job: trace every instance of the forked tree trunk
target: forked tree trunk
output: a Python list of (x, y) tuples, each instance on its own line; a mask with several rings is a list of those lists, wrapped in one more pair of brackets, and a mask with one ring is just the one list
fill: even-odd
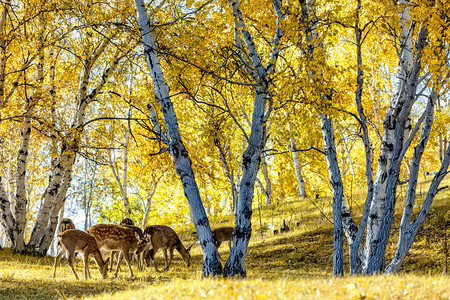
[(411, 8), (410, 2), (406, 0), (399, 0), (398, 4), (401, 8), (400, 15), (400, 22), (402, 30), (401, 42), (402, 44), (398, 67), (394, 82), (392, 97), (383, 122), (384, 132), (382, 140), (377, 170), (374, 183), (374, 194), (372, 199), (367, 227), (367, 233), (365, 249), (365, 260), (363, 266), (363, 272), (367, 271), (368, 264), (375, 244), (379, 243), (379, 235), (386, 197), (386, 182), (390, 165), (394, 143), (394, 132), (396, 124), (396, 120), (405, 100), (405, 87), (412, 68), (414, 56), (413, 35), (413, 27)]
[(263, 123), (266, 103), (265, 98), (265, 93), (256, 87), (255, 98), (255, 104), (252, 119), (253, 119), (249, 144), (243, 156), (243, 164), (242, 166), (243, 174), (240, 185), (239, 200), (235, 217), (235, 228), (233, 232), (233, 245), (228, 259), (225, 265), (223, 273), (225, 277), (246, 277), (245, 261), (247, 254), (247, 250), (252, 230), (251, 226), (252, 206), (254, 187), (261, 157), (261, 152), (264, 147), (265, 135), (265, 129)]
[(370, 274), (383, 271), (385, 253), (391, 230), (395, 210), (396, 196), (396, 190), (401, 163), (407, 148), (410, 144), (404, 142), (405, 131), (408, 127), (409, 123), (409, 117), (413, 105), (417, 99), (416, 91), (420, 76), (422, 52), (425, 45), (428, 34), (428, 30), (425, 26), (421, 26), (419, 30), (416, 45), (416, 53), (411, 71), (408, 75), (404, 90), (403, 100), (401, 103), (400, 110), (394, 120), (392, 120), (394, 127), (392, 158), (387, 175), (386, 181), (385, 200), (382, 219), (378, 236), (373, 245), (373, 251), (370, 256), (367, 256), (368, 262), (367, 273)]
[[(135, 4), (137, 19), (142, 38), (146, 60), (153, 82), (155, 96), (164, 117), (168, 136), (163, 138), (168, 147), (176, 168), (177, 173), (180, 177), (184, 191), (189, 203), (190, 210), (203, 252), (203, 276), (214, 276), (222, 274), (222, 268), (214, 241), (209, 223), (200, 195), (191, 165), (191, 161), (187, 151), (182, 141), (178, 127), (177, 118), (169, 94), (169, 87), (165, 80), (160, 64), (152, 34), (151, 23), (143, 0), (135, 0)], [(159, 127), (155, 117), (152, 120), (155, 126)], [(153, 117), (155, 115), (153, 108), (149, 106)], [(158, 131), (163, 135), (162, 130)]]
[(251, 235), (251, 227), (252, 205), (254, 187), (259, 166), (261, 162), (261, 154), (266, 142), (266, 123), (271, 111), (272, 101), (269, 91), (269, 81), (274, 72), (279, 53), (279, 44), (283, 34), (280, 24), (285, 16), (282, 10), (282, 3), (278, 0), (272, 0), (277, 17), (277, 26), (273, 41), (273, 46), (269, 61), (266, 67), (263, 67), (260, 56), (257, 52), (252, 36), (247, 30), (243, 17), (239, 7), (239, 1), (229, 0), (231, 7), (234, 20), (235, 32), (235, 45), (245, 70), (254, 82), (258, 84), (255, 89), (254, 105), (252, 117), (250, 137), (248, 139), (248, 146), (244, 153), (242, 166), (243, 174), (239, 191), (239, 201), (235, 218), (235, 228), (233, 232), (233, 245), (228, 259), (225, 265), (223, 273), (225, 277), (246, 277), (245, 261), (247, 254), (248, 245)]

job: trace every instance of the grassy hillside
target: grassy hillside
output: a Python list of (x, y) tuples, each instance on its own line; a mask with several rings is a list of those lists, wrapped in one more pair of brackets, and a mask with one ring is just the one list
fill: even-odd
[[(191, 266), (188, 270), (176, 252), (169, 272), (155, 273), (153, 266), (139, 272), (134, 264), (135, 278), (129, 279), (127, 268), (123, 266), (118, 278), (101, 279), (96, 265), (92, 263), (90, 268), (93, 279), (75, 281), (66, 261), (62, 261), (58, 267), (56, 280), (51, 278), (53, 258), (49, 257), (44, 258), (14, 254), (8, 249), (0, 250), (0, 299), (58, 299), (75, 298), (112, 299), (171, 299), (200, 298), (217, 299), (225, 297), (248, 299), (268, 298), (272, 299), (307, 298), (338, 299), (380, 299), (403, 298), (450, 299), (450, 278), (446, 274), (446, 249), (445, 236), (450, 224), (450, 193), (447, 189), (438, 195), (426, 223), (420, 231), (400, 273), (394, 276), (354, 277), (348, 276), (337, 279), (332, 278), (333, 229), (331, 224), (330, 199), (326, 197), (315, 200), (305, 200), (273, 205), (263, 208), (261, 213), (256, 209), (253, 214), (253, 233), (246, 263), (248, 278), (244, 280), (201, 279), (202, 256), (200, 246), (196, 244), (191, 251), (193, 258)], [(187, 246), (194, 242), (191, 234), (193, 227), (176, 228)], [(348, 195), (353, 213), (358, 214), (362, 208), (362, 201), (358, 195)], [(279, 228), (285, 219), (292, 230), (275, 235), (268, 228), (269, 222)], [(388, 261), (395, 250), (398, 231), (398, 214), (392, 241), (388, 247)], [(232, 225), (232, 218), (227, 219), (211, 219), (212, 227)], [(83, 278), (82, 260), (77, 258), (76, 267), (79, 277)], [(228, 256), (228, 245), (222, 244), (220, 251), (223, 260)], [(157, 256), (159, 265), (163, 265), (163, 256), (161, 252)], [(400, 190), (398, 208), (403, 204)], [(345, 256), (345, 266), (348, 267), (348, 252)]]

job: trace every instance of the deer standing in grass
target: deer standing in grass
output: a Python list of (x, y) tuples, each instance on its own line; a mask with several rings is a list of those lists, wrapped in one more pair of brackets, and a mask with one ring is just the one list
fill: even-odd
[[(228, 241), (228, 245), (231, 252), (231, 243), (233, 239), (233, 232), (234, 228), (232, 227), (220, 227), (213, 230), (212, 231), (213, 237), (214, 237), (217, 250), (218, 250), (222, 242)], [(221, 259), (220, 254), (219, 255), (219, 259)]]
[[(120, 223), (119, 225), (124, 226), (132, 226), (138, 229), (135, 229), (140, 236), (142, 236), (142, 231), (140, 228), (136, 227), (134, 221), (130, 218), (124, 218)], [(117, 251), (110, 251), (110, 262), (111, 262), (109, 271), (111, 272), (113, 268), (114, 257), (117, 255)], [(119, 265), (119, 269), (120, 271), (120, 267)], [(134, 229), (133, 227), (132, 229)], [(138, 232), (139, 231), (141, 232)], [(139, 266), (139, 263), (138, 264)]]
[(85, 279), (90, 278), (89, 267), (89, 256), (92, 254), (99, 268), (99, 270), (103, 278), (106, 278), (106, 275), (108, 267), (108, 263), (104, 261), (98, 248), (95, 238), (86, 232), (74, 229), (68, 229), (61, 233), (57, 236), (58, 248), (58, 253), (55, 258), (53, 274), (52, 277), (55, 278), (56, 274), (57, 263), (66, 251), (69, 253), (68, 262), (71, 269), (76, 279), (79, 279), (73, 266), (73, 261), (75, 256), (75, 252), (83, 253), (84, 259), (84, 273)]
[(136, 251), (138, 247), (138, 243), (141, 239), (138, 232), (140, 229), (134, 226), (123, 226), (111, 224), (100, 224), (93, 226), (89, 229), (89, 233), (95, 238), (100, 249), (110, 251), (122, 251), (119, 255), (117, 266), (114, 275), (116, 278), (122, 257), (124, 257), (130, 272), (130, 277), (134, 276), (130, 263), (130, 257), (129, 253)]
[[(192, 244), (187, 250), (183, 245), (178, 236), (173, 229), (167, 226), (161, 225), (154, 225), (147, 227), (144, 231), (145, 240), (140, 241), (138, 249), (135, 253), (138, 255), (149, 248), (150, 244), (153, 248), (149, 250), (149, 255), (153, 262), (155, 268), (157, 272), (160, 272), (157, 266), (155, 258), (155, 254), (162, 248), (164, 254), (165, 260), (165, 266), (164, 271), (168, 270), (170, 266), (171, 262), (173, 258), (173, 252), (175, 248), (180, 254), (185, 264), (189, 267), (191, 257), (189, 253)], [(169, 250), (169, 261), (167, 255), (167, 250)]]

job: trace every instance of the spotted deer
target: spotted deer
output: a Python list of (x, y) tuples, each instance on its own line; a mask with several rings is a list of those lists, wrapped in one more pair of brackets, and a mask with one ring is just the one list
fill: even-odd
[[(231, 252), (231, 243), (233, 239), (233, 232), (234, 228), (232, 227), (219, 227), (211, 231), (215, 240), (215, 244), (217, 249), (218, 250), (222, 243), (223, 242), (227, 241), (230, 250)], [(219, 257), (220, 259), (220, 255), (219, 253)]]
[[(162, 248), (164, 254), (165, 260), (165, 266), (164, 271), (168, 270), (170, 266), (171, 262), (173, 258), (173, 252), (175, 248), (178, 251), (187, 267), (191, 266), (190, 265), (190, 261), (191, 257), (189, 253), (192, 244), (187, 250), (183, 245), (175, 231), (171, 228), (167, 226), (161, 225), (153, 225), (147, 227), (144, 231), (145, 240), (141, 240), (139, 243), (138, 249), (136, 252), (137, 256), (152, 245), (152, 249), (149, 249), (149, 255), (152, 261), (157, 272), (161, 272), (160, 271), (157, 266), (155, 258), (155, 254)], [(167, 250), (169, 250), (169, 261), (167, 255)]]
[(110, 251), (120, 251), (117, 265), (114, 274), (115, 278), (117, 275), (122, 257), (124, 257), (130, 272), (130, 277), (134, 276), (130, 263), (130, 257), (129, 253), (137, 250), (139, 241), (144, 237), (139, 235), (139, 227), (129, 225), (127, 226), (123, 226), (111, 224), (99, 224), (94, 226), (89, 229), (89, 233), (95, 238), (100, 249)]
[(75, 226), (72, 220), (68, 218), (64, 218), (60, 221), (59, 228), (59, 232), (61, 233), (69, 229), (75, 229)]
[[(120, 223), (119, 225), (124, 226), (133, 226), (135, 225), (134, 221), (130, 218), (124, 218)], [(113, 267), (113, 264), (115, 256), (117, 256), (117, 251), (110, 251), (110, 262), (111, 262), (109, 271), (111, 272)], [(139, 233), (141, 237), (142, 235), (142, 231), (141, 229), (136, 227), (135, 231), (139, 230), (138, 235)], [(119, 269), (120, 271), (120, 267), (119, 265)], [(139, 261), (138, 264), (139, 266)]]
[(89, 267), (89, 256), (92, 254), (99, 268), (100, 273), (105, 279), (108, 267), (108, 262), (105, 262), (102, 257), (94, 237), (84, 231), (73, 229), (68, 229), (61, 233), (57, 236), (58, 248), (58, 253), (55, 258), (53, 274), (52, 277), (55, 278), (57, 265), (58, 262), (65, 252), (69, 252), (68, 263), (76, 279), (79, 279), (73, 266), (73, 261), (75, 256), (75, 252), (83, 253), (84, 259), (84, 273), (85, 279), (90, 278)]

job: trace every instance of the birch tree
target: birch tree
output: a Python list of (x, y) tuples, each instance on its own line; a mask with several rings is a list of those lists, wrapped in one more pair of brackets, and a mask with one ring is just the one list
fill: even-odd
[(266, 127), (272, 108), (273, 101), (271, 89), (271, 81), (275, 72), (275, 68), (280, 49), (280, 42), (283, 35), (282, 24), (281, 24), (285, 17), (281, 1), (273, 0), (273, 6), (277, 17), (275, 34), (272, 43), (272, 50), (267, 64), (264, 68), (261, 56), (256, 49), (254, 40), (247, 27), (239, 6), (239, 1), (229, 1), (231, 7), (234, 21), (235, 33), (235, 46), (238, 52), (240, 61), (243, 65), (246, 72), (255, 84), (255, 94), (250, 136), (247, 139), (248, 145), (243, 155), (242, 174), (239, 191), (239, 197), (235, 219), (235, 228), (233, 234), (233, 246), (224, 268), (224, 276), (229, 277), (246, 277), (245, 261), (247, 254), (248, 245), (251, 235), (251, 226), (252, 204), (255, 182), (259, 166), (261, 162), (261, 154), (266, 142), (267, 136)]
[[(350, 247), (351, 273), (363, 272), (371, 274), (384, 271), (384, 258), (394, 216), (396, 199), (396, 188), (399, 182), (400, 168), (406, 152), (422, 125), (422, 135), (416, 147), (409, 172), (407, 202), (401, 224), (401, 233), (397, 252), (386, 272), (396, 272), (411, 245), (418, 228), (423, 221), (430, 204), (439, 190), (438, 186), (449, 166), (443, 163), (431, 186), (425, 202), (425, 207), (418, 218), (413, 222), (414, 226), (409, 226), (411, 210), (414, 204), (415, 192), (419, 163), (429, 135), (433, 117), (434, 104), (444, 81), (440, 72), (429, 66), (435, 73), (433, 80), (440, 88), (434, 90), (430, 95), (427, 108), (417, 122), (411, 132), (410, 117), (412, 108), (427, 85), (423, 83), (424, 89), (418, 92), (418, 86), (428, 74), (423, 72), (424, 64), (424, 55), (430, 51), (436, 54), (436, 49), (426, 51), (430, 20), (425, 11), (440, 9), (428, 3), (414, 8), (418, 16), (413, 17), (413, 10), (410, 1), (399, 1), (396, 7), (399, 13), (398, 26), (401, 30), (397, 46), (398, 54), (398, 67), (394, 76), (391, 99), (385, 115), (377, 170), (374, 181), (372, 181), (372, 155), (367, 126), (367, 121), (361, 101), (363, 89), (363, 79), (361, 46), (367, 25), (361, 26), (359, 16), (363, 4), (358, 0), (355, 12), (355, 32), (357, 52), (357, 75), (356, 102), (358, 117), (353, 114), (362, 128), (366, 160), (367, 195), (363, 217), (359, 229), (354, 223), (345, 207), (342, 191), (342, 180), (337, 177), (339, 173), (336, 159), (330, 164), (329, 150), (327, 157), (334, 198), (338, 197), (342, 199), (341, 215), (345, 233)], [(323, 127), (325, 149), (334, 143), (331, 138), (333, 130), (331, 126)], [(314, 2), (306, 3), (302, 6), (303, 15), (314, 10)], [(367, 223), (366, 244), (364, 254), (360, 243)], [(314, 27), (308, 26), (305, 31), (307, 37), (309, 32), (314, 33)], [(307, 42), (306, 49), (316, 49)], [(326, 124), (326, 118), (322, 118), (322, 125)], [(333, 205), (333, 214), (335, 215), (337, 208)], [(306, 18), (311, 21), (311, 12)], [(338, 219), (334, 218), (335, 227)], [(438, 13), (432, 16), (443, 16)], [(311, 24), (318, 24), (314, 20)], [(442, 32), (435, 35), (442, 36)], [(335, 235), (335, 241), (339, 236)]]
[(148, 107), (152, 115), (152, 121), (163, 141), (168, 147), (170, 153), (183, 186), (184, 191), (189, 203), (189, 207), (200, 242), (203, 252), (203, 276), (216, 276), (222, 274), (222, 268), (212, 234), (208, 219), (200, 197), (199, 191), (191, 165), (191, 161), (182, 140), (178, 126), (177, 117), (170, 97), (169, 88), (162, 71), (157, 51), (157, 47), (154, 41), (151, 27), (152, 23), (148, 15), (144, 2), (141, 0), (135, 0), (136, 14), (136, 18), (142, 38), (147, 65), (151, 74), (155, 96), (164, 118), (167, 132), (167, 136), (161, 128), (156, 117), (156, 113), (150, 104)]

